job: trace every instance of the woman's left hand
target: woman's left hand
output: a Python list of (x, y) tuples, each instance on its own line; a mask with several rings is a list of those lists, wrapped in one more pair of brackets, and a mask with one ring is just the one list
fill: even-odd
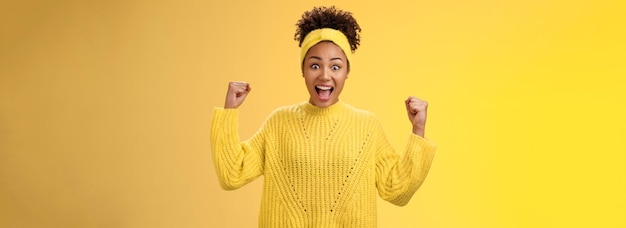
[(428, 103), (425, 101), (420, 99), (413, 96), (409, 96), (405, 101), (406, 108), (409, 120), (411, 121), (413, 127), (412, 132), (417, 135), (424, 137), (425, 127), (426, 122), (427, 114)]

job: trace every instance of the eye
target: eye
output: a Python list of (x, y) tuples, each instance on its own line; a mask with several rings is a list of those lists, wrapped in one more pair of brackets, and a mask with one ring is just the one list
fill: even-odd
[(335, 65), (334, 66), (333, 65), (331, 69), (334, 70), (338, 70), (341, 68), (339, 66)]
[(312, 64), (311, 67), (313, 69), (318, 69), (321, 67), (317, 64)]

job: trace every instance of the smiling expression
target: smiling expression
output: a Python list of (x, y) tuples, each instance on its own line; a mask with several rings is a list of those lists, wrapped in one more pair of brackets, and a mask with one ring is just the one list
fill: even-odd
[(322, 41), (309, 49), (304, 59), (302, 70), (303, 75), (310, 98), (309, 102), (314, 105), (323, 108), (328, 107), (338, 102), (339, 97), (349, 73), (347, 59), (342, 49), (333, 43), (328, 41)]

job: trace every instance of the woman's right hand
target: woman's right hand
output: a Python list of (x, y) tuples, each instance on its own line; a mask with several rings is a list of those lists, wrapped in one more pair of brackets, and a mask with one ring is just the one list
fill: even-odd
[(251, 89), (250, 85), (246, 82), (229, 82), (229, 85), (226, 96), (224, 108), (227, 109), (234, 109), (239, 107), (243, 102), (248, 94), (251, 90)]

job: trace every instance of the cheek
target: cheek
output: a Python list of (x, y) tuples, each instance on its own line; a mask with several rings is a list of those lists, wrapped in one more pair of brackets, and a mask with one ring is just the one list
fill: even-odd
[(311, 74), (310, 70), (306, 70), (306, 69), (302, 71), (302, 76), (305, 80), (310, 81), (312, 80), (310, 79), (314, 77), (312, 77), (312, 72)]
[(339, 84), (343, 85), (348, 77), (348, 74), (346, 73), (342, 74), (341, 76), (337, 77), (336, 82)]

